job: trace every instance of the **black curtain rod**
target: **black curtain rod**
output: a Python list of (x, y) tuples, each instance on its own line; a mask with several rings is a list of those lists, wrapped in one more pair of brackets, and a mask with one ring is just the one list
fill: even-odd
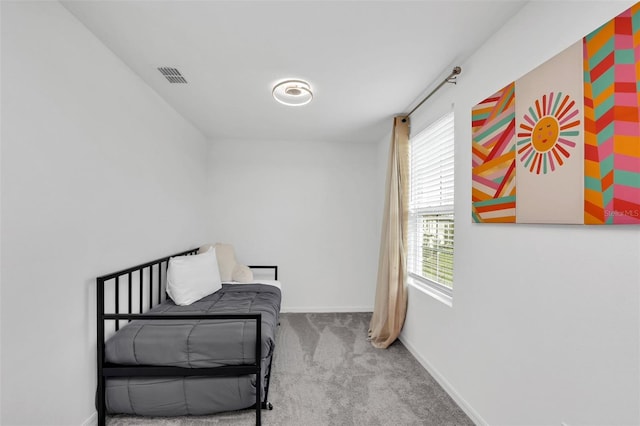
[(423, 99), (408, 113), (407, 112), (406, 117), (410, 117), (416, 110), (446, 83), (451, 83), (456, 84), (456, 78), (461, 72), (461, 66), (455, 66), (449, 75)]

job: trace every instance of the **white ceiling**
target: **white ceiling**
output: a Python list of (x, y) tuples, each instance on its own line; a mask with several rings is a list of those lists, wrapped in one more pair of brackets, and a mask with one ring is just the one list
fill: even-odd
[[(523, 6), (525, 0), (419, 1), (173, 1), (63, 1), (64, 6), (177, 111), (212, 139), (305, 140), (377, 142), (390, 130), (392, 116), (407, 111), (432, 86), (466, 58)], [(285, 78), (301, 78), (311, 82), (315, 99), (304, 107), (285, 107), (271, 98), (272, 85)], [(156, 68), (164, 66), (179, 68), (189, 84), (170, 84)]]

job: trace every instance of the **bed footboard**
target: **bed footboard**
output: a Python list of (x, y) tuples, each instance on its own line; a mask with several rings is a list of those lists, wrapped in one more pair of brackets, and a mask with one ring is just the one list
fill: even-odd
[[(104, 426), (106, 421), (106, 404), (105, 397), (107, 377), (200, 376), (227, 376), (256, 375), (256, 425), (261, 425), (261, 410), (265, 404), (269, 409), (269, 402), (262, 403), (262, 378), (261, 363), (262, 317), (261, 313), (243, 314), (174, 314), (165, 315), (159, 314), (151, 315), (143, 313), (166, 300), (166, 270), (171, 257), (197, 254), (198, 249), (189, 250), (106, 275), (97, 278), (97, 387), (96, 402), (98, 414), (98, 426)], [(109, 331), (118, 331), (122, 322), (129, 322), (136, 319), (153, 320), (225, 320), (234, 319), (255, 321), (256, 332), (255, 353), (255, 362), (251, 364), (202, 368), (190, 368), (167, 366), (123, 365), (107, 363), (105, 357), (105, 341), (108, 324), (113, 328)], [(113, 293), (113, 302), (107, 307), (106, 293)], [(273, 268), (277, 279), (277, 266), (264, 266), (260, 268)], [(268, 384), (265, 395), (268, 391)]]

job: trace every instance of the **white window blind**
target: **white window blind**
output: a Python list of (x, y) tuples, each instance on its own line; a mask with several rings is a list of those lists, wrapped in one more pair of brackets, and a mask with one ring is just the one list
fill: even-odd
[(408, 249), (408, 271), (411, 276), (427, 284), (451, 291), (453, 283), (454, 219), (454, 116), (451, 112), (435, 122), (418, 134), (410, 138), (410, 187)]

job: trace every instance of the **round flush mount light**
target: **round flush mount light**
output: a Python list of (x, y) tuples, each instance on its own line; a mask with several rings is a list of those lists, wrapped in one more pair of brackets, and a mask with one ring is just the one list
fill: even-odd
[(272, 91), (272, 94), (275, 100), (282, 104), (289, 106), (300, 106), (308, 104), (313, 98), (311, 87), (307, 81), (290, 79), (281, 82), (275, 85)]

